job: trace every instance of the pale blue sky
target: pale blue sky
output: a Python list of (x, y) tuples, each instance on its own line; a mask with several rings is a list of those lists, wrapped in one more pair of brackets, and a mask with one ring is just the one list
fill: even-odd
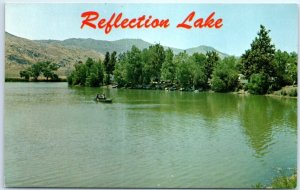
[[(298, 43), (298, 5), (288, 4), (195, 4), (92, 4), (6, 4), (5, 17), (5, 30), (8, 32), (18, 36), (30, 39), (52, 39), (61, 40), (69, 38), (89, 38), (105, 40), (115, 40), (125, 38), (139, 38), (152, 43), (160, 43), (163, 45), (175, 47), (183, 49), (204, 45), (211, 46), (225, 53), (239, 56), (247, 49), (259, 30), (259, 25), (262, 24), (272, 31), (270, 35), (277, 49), (289, 51), (297, 51)], [(133, 29), (114, 29), (107, 35), (101, 30), (88, 28), (80, 29), (82, 19), (80, 14), (90, 10), (100, 12), (100, 17), (109, 18), (113, 12), (117, 13), (122, 12), (127, 18), (135, 18), (144, 15), (151, 15), (154, 17), (163, 19), (170, 18), (170, 27), (166, 29), (145, 29), (141, 30)], [(216, 12), (215, 18), (223, 18), (223, 27), (220, 29), (195, 29), (189, 30), (177, 29), (176, 25), (184, 20), (191, 11), (196, 11), (196, 17), (207, 17), (212, 11)]]

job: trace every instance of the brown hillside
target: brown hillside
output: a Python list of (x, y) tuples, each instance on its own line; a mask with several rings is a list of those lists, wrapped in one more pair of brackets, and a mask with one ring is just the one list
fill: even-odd
[(41, 43), (37, 41), (33, 41), (15, 36), (5, 32), (5, 77), (19, 77), (19, 71), (24, 69), (30, 66), (30, 65), (39, 61), (49, 61), (57, 63), (61, 65), (61, 67), (59, 70), (59, 74), (65, 76), (70, 70), (76, 62), (81, 61), (85, 62), (88, 57), (90, 57), (95, 60), (102, 59), (103, 55), (100, 53), (93, 50), (82, 49), (77, 47), (65, 47), (61, 45), (57, 44), (51, 44)]

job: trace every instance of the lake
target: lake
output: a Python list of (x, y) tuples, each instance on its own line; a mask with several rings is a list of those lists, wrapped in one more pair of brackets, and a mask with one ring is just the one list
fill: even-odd
[[(273, 178), (279, 175), (281, 169), (288, 173), (292, 173), (297, 164), (297, 100), (295, 99), (249, 95), (245, 96), (230, 94), (213, 93), (171, 92), (166, 91), (68, 87), (67, 83), (5, 83), (4, 150), (4, 166), (5, 184), (9, 187), (116, 187), (161, 188), (165, 187), (178, 188), (233, 188), (248, 188), (258, 183), (269, 184)], [(103, 92), (114, 100), (112, 104), (97, 103), (92, 100), (96, 94)]]

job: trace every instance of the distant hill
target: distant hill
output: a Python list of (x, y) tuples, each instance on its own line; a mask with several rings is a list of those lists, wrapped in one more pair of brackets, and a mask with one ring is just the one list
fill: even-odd
[(195, 53), (202, 53), (204, 54), (210, 51), (214, 51), (217, 52), (220, 57), (220, 58), (224, 59), (223, 58), (228, 56), (228, 55), (219, 51), (214, 48), (209, 46), (202, 45), (194, 48), (190, 48), (185, 51), (190, 55), (194, 54)]
[[(151, 43), (138, 39), (123, 39), (114, 41), (110, 41), (90, 39), (72, 38), (60, 41), (58, 40), (30, 40), (12, 35), (6, 32), (5, 35), (5, 48), (6, 74), (5, 72), (6, 77), (15, 77), (19, 76), (19, 71), (38, 61), (45, 61), (47, 60), (52, 61), (61, 65), (60, 74), (65, 75), (73, 66), (77, 61), (84, 61), (89, 57), (90, 57), (96, 60), (104, 57), (104, 53), (116, 51), (118, 53), (126, 52), (134, 45), (140, 49), (145, 49), (152, 45)], [(186, 49), (187, 50), (170, 47), (174, 52), (176, 54), (185, 51), (191, 55), (196, 52), (204, 54), (209, 51), (216, 51), (222, 59), (228, 55), (208, 46), (198, 46), (198, 47)], [(169, 47), (165, 46), (163, 47), (167, 48)]]
[(35, 63), (39, 61), (51, 61), (59, 64), (63, 67), (59, 71), (59, 73), (65, 75), (65, 72), (73, 67), (73, 64), (79, 61), (85, 61), (89, 56), (95, 60), (103, 58), (102, 54), (96, 51), (83, 49), (76, 47), (66, 47), (56, 44), (41, 43), (12, 35), (8, 33), (5, 33), (5, 77), (19, 77), (19, 71), (27, 68), (29, 64)]
[(107, 52), (111, 52), (115, 51), (119, 53), (125, 52), (131, 49), (132, 46), (134, 45), (140, 49), (144, 49), (149, 47), (149, 46), (153, 44), (144, 41), (140, 39), (124, 39), (113, 41), (96, 40), (88, 38), (89, 39), (84, 39), (73, 38), (61, 41), (53, 40), (45, 40), (35, 41), (42, 44), (46, 44), (59, 45), (70, 48), (79, 48), (89, 50), (93, 50), (101, 53), (104, 54)]
[[(133, 45), (140, 49), (144, 49), (147, 48), (154, 44), (152, 44), (141, 39), (124, 39), (113, 41), (108, 41), (91, 39), (91, 38), (86, 39), (78, 38), (73, 38), (61, 41), (55, 40), (43, 40), (35, 41), (44, 44), (51, 44), (60, 45), (65, 47), (80, 48), (90, 50), (94, 50), (103, 54), (105, 54), (107, 51), (110, 52), (116, 51), (118, 53), (122, 53), (127, 51), (130, 50)], [(216, 51), (222, 59), (228, 55), (217, 50), (212, 47), (202, 45), (194, 48), (185, 49), (181, 49), (170, 47), (176, 55), (180, 52), (186, 51), (187, 53), (191, 55), (196, 52), (200, 53), (204, 53), (204, 54), (209, 51)], [(168, 46), (164, 46), (164, 48), (169, 48)]]

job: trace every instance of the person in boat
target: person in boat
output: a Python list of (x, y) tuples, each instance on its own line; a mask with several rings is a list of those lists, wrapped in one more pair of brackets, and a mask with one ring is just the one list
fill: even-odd
[(101, 94), (97, 94), (96, 96), (96, 100), (106, 99), (104, 92), (103, 94), (99, 95)]

